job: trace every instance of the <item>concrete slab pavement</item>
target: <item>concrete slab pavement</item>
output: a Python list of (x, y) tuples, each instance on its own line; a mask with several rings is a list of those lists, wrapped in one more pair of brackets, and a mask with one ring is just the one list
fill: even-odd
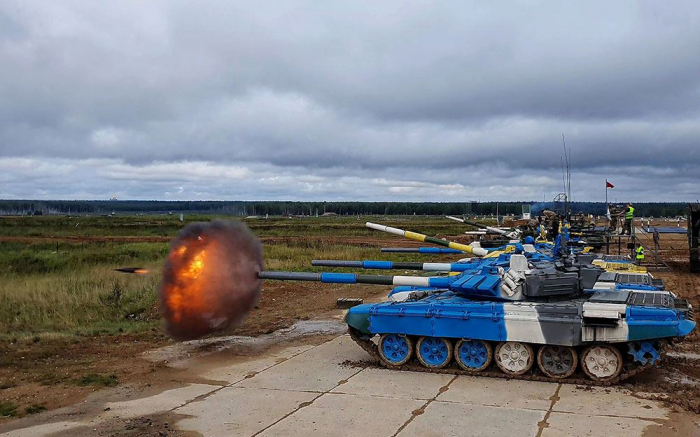
[(542, 437), (605, 437), (638, 436), (643, 435), (645, 428), (656, 423), (647, 420), (622, 417), (616, 417), (596, 416), (576, 414), (552, 413), (548, 419), (548, 427), (543, 430)]
[(626, 390), (613, 387), (609, 388), (587, 387), (582, 389), (572, 385), (562, 385), (559, 394), (560, 400), (553, 406), (553, 411), (557, 412), (582, 413), (592, 416), (610, 416), (655, 419), (662, 419), (667, 415), (667, 411), (660, 402), (635, 398)]
[(224, 381), (230, 384), (236, 383), (251, 377), (256, 374), (291, 358), (312, 348), (314, 346), (308, 345), (303, 346), (286, 348), (282, 350), (267, 354), (264, 357), (251, 359), (235, 364), (225, 366), (211, 369), (206, 371), (201, 374), (202, 378), (214, 381)]
[(221, 390), (200, 402), (193, 402), (176, 410), (177, 412), (191, 417), (180, 421), (178, 425), (179, 429), (196, 431), (205, 436), (238, 436), (253, 435), (277, 422), (301, 406), (315, 399), (319, 395), (314, 393), (276, 390), (240, 388), (238, 387), (228, 387)]
[(444, 402), (453, 402), (484, 406), (492, 406), (519, 409), (529, 409), (547, 411), (552, 403), (551, 399), (560, 384), (512, 380), (507, 380), (474, 376), (460, 376), (450, 387), (448, 391), (439, 395), (437, 399)]
[(267, 437), (277, 436), (284, 437), (322, 436), (326, 437), (349, 436), (390, 436), (395, 434), (398, 429), (412, 417), (412, 412), (419, 409), (423, 405), (423, 401), (368, 396), (327, 394), (320, 397), (310, 405), (299, 410), (260, 434)]
[(357, 373), (359, 369), (342, 365), (343, 361), (366, 359), (366, 355), (348, 336), (344, 335), (300, 354), (250, 378), (235, 384), (239, 387), (301, 391), (324, 392), (332, 389), (342, 381)]
[(368, 368), (359, 373), (343, 384), (333, 389), (331, 393), (397, 398), (402, 399), (425, 400), (434, 398), (437, 393), (452, 380), (456, 378), (452, 375), (426, 374), (414, 372), (399, 372), (386, 369)]
[(538, 432), (538, 423), (543, 420), (546, 412), (538, 410), (528, 410), (513, 408), (501, 408), (455, 403), (439, 402), (429, 404), (423, 414), (417, 417), (398, 434), (402, 437), (465, 437), (469, 436), (498, 437), (527, 437), (536, 436)]
[[(13, 431), (10, 436), (37, 436), (82, 426), (91, 426), (113, 417), (130, 417), (164, 411), (181, 420), (172, 426), (184, 431), (198, 432), (205, 436), (350, 436), (361, 435), (394, 436), (607, 436), (641, 436), (651, 426), (670, 424), (669, 411), (661, 403), (636, 398), (629, 391), (615, 388), (582, 388), (573, 385), (396, 371), (377, 368), (355, 367), (346, 363), (369, 359), (367, 355), (345, 335), (316, 346), (305, 346), (278, 350), (240, 362), (207, 369), (203, 374), (215, 380), (228, 382), (225, 386), (194, 384), (142, 399), (111, 403), (109, 412)], [(700, 430), (690, 418), (691, 433)]]

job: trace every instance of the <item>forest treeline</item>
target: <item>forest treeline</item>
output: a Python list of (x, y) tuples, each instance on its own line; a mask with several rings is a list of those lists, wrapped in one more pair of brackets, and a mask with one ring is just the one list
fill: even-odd
[[(315, 202), (293, 201), (147, 201), (125, 200), (94, 201), (88, 200), (0, 200), (0, 215), (96, 214), (125, 213), (191, 213), (245, 216), (256, 215), (321, 215), (325, 213), (332, 213), (340, 215), (446, 215), (505, 215), (509, 214), (520, 215), (523, 211), (523, 205), (530, 205), (533, 214), (539, 214), (543, 209), (562, 210), (564, 204), (548, 202), (362, 202)], [(688, 209), (688, 203), (661, 203), (639, 203), (634, 205), (637, 216), (667, 217), (685, 215)], [(607, 211), (604, 202), (575, 202), (570, 205), (572, 213), (582, 212), (586, 214), (603, 215)]]

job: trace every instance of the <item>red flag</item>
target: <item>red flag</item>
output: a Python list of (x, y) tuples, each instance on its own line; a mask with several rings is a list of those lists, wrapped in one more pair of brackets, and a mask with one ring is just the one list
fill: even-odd
[(606, 179), (606, 188), (614, 188), (614, 185), (608, 181)]

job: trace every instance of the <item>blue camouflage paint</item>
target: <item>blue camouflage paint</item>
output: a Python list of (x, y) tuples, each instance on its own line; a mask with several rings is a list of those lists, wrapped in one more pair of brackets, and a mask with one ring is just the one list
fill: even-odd
[(688, 335), (693, 331), (696, 326), (696, 322), (689, 320), (684, 319), (679, 321), (678, 328), (678, 332), (681, 337), (687, 336)]
[(658, 338), (673, 337), (680, 335), (679, 330), (679, 320), (676, 311), (670, 308), (646, 307), (632, 305), (628, 305), (626, 311), (626, 321), (629, 329), (628, 340), (633, 341)]
[(450, 278), (455, 278), (458, 276), (453, 276), (455, 277), (431, 277), (429, 280), (429, 287), (444, 288), (449, 288), (453, 282), (454, 281)]
[(627, 283), (617, 283), (615, 287), (618, 290), (633, 290), (648, 291), (652, 291), (659, 290), (659, 288), (654, 286), (645, 284)]
[(493, 302), (471, 301), (452, 293), (447, 292), (414, 302), (367, 304), (357, 306), (348, 310), (349, 319), (368, 320), (368, 331), (373, 334), (394, 333), (409, 335), (454, 338), (470, 338), (478, 332), (478, 338), (490, 341), (503, 341), (507, 339), (507, 334), (502, 303)]

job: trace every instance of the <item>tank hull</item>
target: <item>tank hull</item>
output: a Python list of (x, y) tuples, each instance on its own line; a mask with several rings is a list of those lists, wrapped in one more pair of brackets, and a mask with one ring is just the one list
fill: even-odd
[(616, 300), (603, 302), (580, 299), (557, 302), (500, 302), (471, 300), (450, 291), (412, 302), (388, 302), (361, 305), (351, 308), (345, 317), (349, 326), (365, 334), (378, 335), (389, 333), (417, 336), (441, 337), (453, 339), (469, 338), (496, 342), (515, 341), (542, 345), (578, 346), (595, 342), (624, 343), (630, 341), (682, 338), (694, 329), (695, 322), (685, 318), (681, 310), (669, 307), (628, 305), (626, 299), (638, 299), (639, 292), (633, 291)]

